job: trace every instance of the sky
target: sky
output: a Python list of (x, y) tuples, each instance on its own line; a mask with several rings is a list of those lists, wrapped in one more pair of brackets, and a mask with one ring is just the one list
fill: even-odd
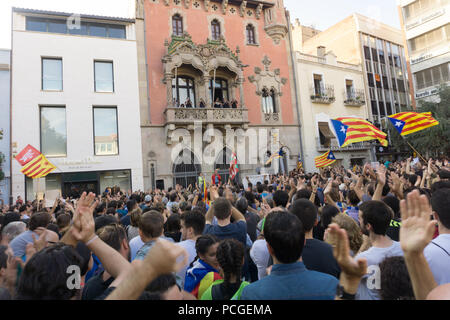
[(400, 29), (400, 20), (396, 0), (318, 0), (314, 1), (310, 0), (284, 0), (284, 5), (289, 10), (292, 23), (298, 18), (301, 24), (307, 26), (313, 26), (317, 29), (323, 31), (356, 12), (382, 22), (386, 24)]
[[(395, 27), (400, 28), (399, 18), (396, 4), (396, 0), (321, 0), (317, 1), (307, 0), (284, 0), (285, 7), (290, 11), (292, 22), (294, 22), (297, 17), (303, 25), (309, 26), (313, 25), (316, 29), (324, 30), (354, 13), (357, 12)], [(68, 12), (109, 16), (128, 17), (133, 17), (134, 13), (134, 0), (0, 0), (0, 48), (10, 49), (11, 45), (11, 7), (16, 7)]]

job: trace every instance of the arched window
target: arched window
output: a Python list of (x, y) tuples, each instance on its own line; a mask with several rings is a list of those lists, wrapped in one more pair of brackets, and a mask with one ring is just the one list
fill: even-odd
[(186, 149), (181, 151), (179, 155), (175, 161), (173, 167), (173, 171), (174, 185), (179, 184), (186, 188), (191, 184), (194, 186), (197, 181), (197, 177), (201, 171), (201, 167), (198, 161), (196, 165), (196, 157), (190, 150)]
[(183, 34), (183, 21), (182, 17), (178, 14), (176, 14), (172, 17), (173, 35), (180, 36), (184, 35)]
[(178, 106), (185, 105), (189, 98), (191, 102), (193, 107), (197, 106), (196, 105), (195, 92), (195, 88), (194, 79), (184, 76), (178, 76), (177, 78), (172, 80), (173, 98), (177, 100)]
[(213, 40), (220, 40), (221, 32), (221, 28), (220, 23), (218, 20), (214, 19), (211, 23), (212, 39)]
[(219, 78), (215, 78), (215, 82), (213, 87), (213, 79), (210, 80), (210, 86), (209, 86), (211, 98), (213, 102), (214, 102), (218, 100), (222, 103), (230, 99), (229, 98), (228, 85), (228, 81), (225, 79)]
[(262, 90), (263, 108), (263, 112), (267, 114), (274, 113), (276, 112), (276, 106), (275, 93), (274, 89), (269, 90), (265, 88)]
[[(218, 169), (218, 173), (219, 173), (222, 179), (222, 183), (226, 183), (227, 182), (229, 177), (230, 177), (230, 164), (231, 160), (232, 152), (230, 149), (225, 147), (225, 148), (221, 150), (217, 157), (215, 162), (214, 169)], [(239, 171), (237, 174), (237, 179), (239, 182)]]
[(249, 24), (246, 28), (247, 42), (249, 44), (256, 44), (255, 29), (253, 25)]

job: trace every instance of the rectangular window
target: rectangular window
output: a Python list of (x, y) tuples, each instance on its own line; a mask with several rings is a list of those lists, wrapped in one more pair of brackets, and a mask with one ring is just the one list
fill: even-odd
[(65, 157), (67, 154), (67, 142), (66, 119), (66, 111), (65, 107), (40, 107), (40, 137), (41, 151), (45, 156), (56, 157)]
[(32, 31), (47, 32), (47, 24), (46, 19), (39, 18), (27, 17), (26, 20), (26, 30), (28, 31)]
[(119, 155), (118, 142), (117, 107), (93, 107), (94, 133), (94, 145), (95, 155)]
[(105, 37), (107, 36), (107, 30), (106, 25), (102, 24), (98, 24), (92, 23), (93, 24), (89, 24), (89, 34), (90, 36)]
[(114, 92), (114, 83), (113, 66), (113, 62), (95, 61), (94, 62), (95, 85), (95, 92)]
[(84, 22), (81, 22), (79, 25), (75, 24), (69, 26), (68, 29), (69, 34), (74, 35), (88, 35), (88, 24)]
[(314, 86), (315, 94), (317, 95), (321, 95), (324, 93), (324, 89), (322, 75), (320, 75), (314, 74)]
[(48, 32), (53, 33), (67, 34), (67, 25), (65, 20), (49, 20), (48, 23)]
[(62, 72), (63, 74), (62, 65), (62, 59), (54, 58), (42, 58), (42, 90), (57, 91), (63, 91), (63, 79)]
[(116, 38), (125, 39), (126, 37), (125, 26), (121, 25), (109, 25), (108, 28), (108, 36), (111, 38)]
[(355, 98), (355, 93), (353, 84), (353, 80), (346, 80), (346, 91), (347, 99), (351, 99)]

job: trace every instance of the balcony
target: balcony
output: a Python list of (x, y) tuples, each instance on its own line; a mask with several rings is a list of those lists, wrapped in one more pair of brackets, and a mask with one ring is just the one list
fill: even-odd
[(321, 144), (320, 139), (321, 138), (316, 138), (316, 144), (318, 153), (319, 152), (325, 152), (329, 150), (334, 151), (357, 151), (366, 150), (370, 149), (372, 143), (368, 142), (362, 142), (354, 143), (346, 147), (342, 148), (339, 145), (339, 143), (337, 139), (331, 139), (330, 144), (328, 145)]
[(360, 89), (355, 89), (349, 92), (346, 89), (343, 94), (344, 98), (344, 105), (349, 106), (357, 106), (357, 107), (365, 105), (365, 95), (364, 90)]
[(326, 104), (330, 104), (334, 102), (335, 100), (334, 90), (334, 86), (330, 85), (325, 85), (317, 89), (314, 85), (310, 87), (310, 92), (311, 96), (310, 97), (312, 102), (315, 103)]
[(227, 125), (236, 125), (234, 126), (246, 125), (249, 123), (248, 116), (248, 109), (237, 108), (237, 109), (229, 108), (231, 109), (207, 108), (167, 108), (164, 113), (166, 118), (166, 124), (183, 125), (193, 125), (195, 121), (200, 121), (206, 124)]

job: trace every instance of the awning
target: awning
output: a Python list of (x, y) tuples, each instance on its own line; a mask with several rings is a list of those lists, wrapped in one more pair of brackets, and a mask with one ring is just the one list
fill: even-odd
[(319, 129), (322, 134), (327, 138), (328, 138), (332, 139), (336, 137), (335, 136), (330, 129), (328, 123), (326, 122), (319, 122)]

